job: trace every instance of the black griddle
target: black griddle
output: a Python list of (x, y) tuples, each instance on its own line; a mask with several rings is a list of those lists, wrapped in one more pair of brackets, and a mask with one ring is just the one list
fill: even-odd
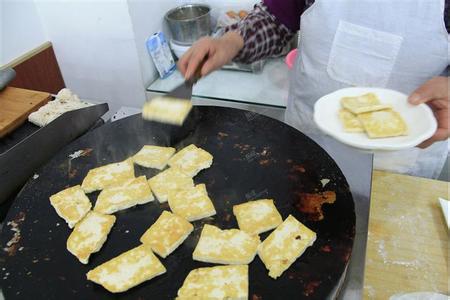
[[(250, 112), (236, 109), (201, 106), (194, 108), (185, 126), (179, 127), (144, 121), (137, 115), (107, 124), (87, 134), (65, 147), (46, 165), (39, 170), (37, 179), (30, 179), (18, 196), (6, 217), (1, 238), (1, 266), (0, 271), (2, 289), (6, 299), (173, 299), (191, 269), (213, 265), (192, 260), (192, 254), (204, 223), (213, 224), (223, 229), (238, 228), (232, 209), (233, 205), (260, 198), (273, 198), (283, 218), (291, 214), (317, 233), (317, 241), (279, 278), (273, 281), (258, 256), (249, 266), (249, 299), (326, 299), (337, 285), (350, 258), (355, 231), (354, 202), (347, 182), (337, 165), (327, 153), (308, 137), (279, 121)], [(86, 280), (86, 274), (89, 270), (127, 250), (139, 245), (139, 238), (168, 205), (156, 201), (116, 213), (117, 220), (101, 251), (92, 255), (88, 265), (83, 265), (65, 249), (70, 230), (63, 220), (59, 218), (49, 202), (51, 195), (67, 187), (80, 184), (89, 169), (125, 159), (137, 152), (145, 144), (174, 146), (179, 149), (192, 143), (209, 151), (215, 157), (211, 168), (202, 171), (194, 179), (195, 183), (205, 183), (218, 213), (214, 217), (194, 222), (195, 230), (176, 251), (162, 261), (168, 272), (121, 294), (111, 294), (102, 287)], [(337, 194), (335, 204), (323, 204), (324, 219), (318, 222), (316, 214), (301, 212), (303, 193), (320, 194), (325, 191), (333, 191)], [(154, 176), (158, 171), (136, 166), (136, 175)], [(84, 156), (71, 160), (68, 155), (78, 150), (86, 150)], [(94, 204), (98, 193), (93, 193), (88, 195)], [(321, 179), (330, 179), (324, 187)], [(262, 241), (270, 233), (261, 234)]]

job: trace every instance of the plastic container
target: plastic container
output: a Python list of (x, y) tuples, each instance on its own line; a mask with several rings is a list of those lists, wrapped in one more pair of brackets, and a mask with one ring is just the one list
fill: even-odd
[(158, 71), (161, 78), (165, 78), (172, 74), (176, 68), (176, 64), (169, 47), (166, 38), (162, 32), (158, 32), (153, 35), (149, 37), (146, 43), (147, 48)]
[(298, 50), (297, 49), (293, 49), (295, 50), (290, 51), (287, 55), (285, 59), (285, 63), (286, 63), (289, 69), (292, 69), (295, 63), (295, 62), (297, 55)]

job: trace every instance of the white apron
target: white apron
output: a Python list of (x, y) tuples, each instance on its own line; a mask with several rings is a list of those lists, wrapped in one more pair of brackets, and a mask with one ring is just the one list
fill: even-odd
[[(303, 132), (314, 135), (319, 132), (313, 121), (313, 103), (324, 95), (339, 89), (351, 86), (361, 86), (387, 88), (400, 91), (408, 95), (425, 82), (435, 76), (439, 76), (449, 64), (449, 37), (443, 20), (445, 0), (316, 0), (314, 4), (301, 15), (299, 52), (290, 83), (290, 92), (286, 114), (286, 122)], [(424, 150), (417, 148), (399, 151), (376, 152), (374, 158), (374, 168), (425, 177), (436, 178), (442, 169), (448, 150), (448, 141), (436, 143)]]

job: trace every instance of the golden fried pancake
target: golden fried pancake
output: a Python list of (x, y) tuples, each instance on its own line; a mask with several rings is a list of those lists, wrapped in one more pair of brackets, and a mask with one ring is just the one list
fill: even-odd
[(181, 216), (189, 221), (193, 221), (212, 216), (216, 214), (216, 211), (212, 202), (208, 196), (205, 184), (199, 184), (194, 187), (188, 188), (174, 192), (169, 194), (168, 202), (171, 210), (175, 213)]
[(350, 111), (346, 109), (341, 109), (339, 112), (339, 118), (343, 126), (345, 132), (364, 132), (364, 129), (361, 123), (357, 117), (358, 116), (354, 114)]
[(215, 226), (207, 224), (205, 224), (201, 233), (199, 241), (193, 253), (193, 259), (198, 261), (222, 264), (249, 264), (254, 259), (258, 245), (260, 244), (260, 238), (256, 235), (252, 236), (245, 232), (237, 229), (222, 230)]
[(381, 104), (377, 96), (373, 93), (368, 93), (366, 94), (354, 97), (343, 97), (341, 100), (341, 105), (346, 109), (355, 114), (366, 112), (374, 111), (384, 109), (391, 108), (391, 105)]
[(408, 129), (407, 125), (403, 119), (400, 114), (392, 110), (382, 110), (373, 112), (365, 113), (358, 115), (358, 118), (362, 124), (369, 138), (379, 138), (399, 136), (407, 134)]
[(97, 190), (101, 190), (108, 186), (115, 185), (124, 181), (135, 177), (134, 172), (134, 168), (133, 163), (131, 159), (126, 160), (118, 163), (114, 163), (103, 166), (90, 170), (87, 175), (84, 179), (81, 186), (86, 193), (89, 193)]
[(77, 224), (67, 240), (67, 250), (77, 257), (82, 264), (87, 264), (91, 254), (99, 251), (105, 242), (110, 231), (115, 222), (116, 217), (111, 215), (106, 215), (93, 211), (91, 211)]
[(170, 168), (153, 177), (148, 180), (151, 189), (154, 194), (160, 203), (167, 202), (169, 193), (189, 188), (194, 186), (192, 178), (177, 168)]
[(275, 228), (282, 223), (282, 218), (274, 204), (273, 199), (262, 199), (260, 200), (250, 201), (245, 203), (233, 206), (233, 214), (235, 215), (240, 229), (252, 235), (254, 235), (271, 230)]
[(51, 204), (55, 209), (58, 215), (65, 220), (70, 228), (73, 228), (75, 224), (81, 220), (90, 210), (92, 205), (89, 199), (85, 194), (83, 190), (79, 184), (61, 191), (51, 196), (50, 199)]
[(147, 120), (156, 121), (169, 124), (178, 125), (182, 125), (189, 113), (192, 108), (192, 103), (190, 100), (173, 98), (165, 96), (166, 97), (158, 97), (146, 102), (143, 107), (142, 114), (143, 118)]
[(161, 170), (164, 169), (167, 164), (168, 160), (172, 157), (175, 152), (175, 148), (169, 147), (164, 147), (149, 145), (145, 145), (140, 151), (133, 156), (134, 163), (147, 168), (153, 168)]
[(110, 292), (115, 293), (123, 292), (129, 289), (166, 272), (165, 268), (154, 254), (149, 245), (140, 245), (100, 265), (87, 273), (87, 279), (101, 285)]
[(231, 266), (219, 266), (195, 269), (190, 272), (184, 281), (183, 285), (178, 291), (178, 296), (176, 299), (181, 300), (204, 299), (202, 300), (223, 299), (244, 300), (248, 299), (248, 265), (233, 265)]
[(213, 159), (212, 155), (206, 151), (192, 144), (177, 152), (168, 162), (169, 166), (178, 168), (182, 170), (187, 175), (192, 177), (198, 174), (202, 170), (210, 167), (212, 163)]
[(316, 239), (316, 234), (297, 220), (290, 214), (287, 219), (272, 232), (258, 247), (258, 254), (261, 259), (269, 271), (269, 276), (275, 279), (281, 275), (295, 260), (303, 254), (307, 247), (311, 246)]
[(111, 214), (118, 211), (132, 207), (139, 204), (144, 204), (154, 200), (154, 198), (152, 194), (148, 183), (145, 176), (141, 176), (136, 178), (126, 180), (119, 184), (114, 186), (109, 186), (101, 191), (97, 199), (94, 209), (95, 211), (106, 214)]
[(143, 244), (147, 244), (151, 246), (152, 250), (160, 256), (164, 258), (173, 252), (189, 235), (193, 230), (193, 225), (191, 224), (183, 218), (167, 211), (163, 211), (159, 218), (156, 221), (142, 236), (140, 240)]

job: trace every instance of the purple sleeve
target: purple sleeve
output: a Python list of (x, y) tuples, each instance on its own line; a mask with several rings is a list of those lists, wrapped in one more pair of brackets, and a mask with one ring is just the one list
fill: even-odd
[(238, 32), (244, 40), (244, 46), (233, 60), (237, 62), (249, 64), (251, 63), (268, 57), (277, 56), (282, 53), (286, 44), (291, 40), (295, 33), (296, 32), (291, 31), (284, 25), (278, 22), (274, 16), (269, 12), (264, 4), (257, 4), (247, 17), (235, 24), (225, 28), (225, 32), (232, 31)]
[(276, 17), (277, 20), (288, 28), (292, 31), (299, 31), (300, 17), (306, 7), (306, 0), (264, 0), (263, 2), (267, 7), (269, 12)]

